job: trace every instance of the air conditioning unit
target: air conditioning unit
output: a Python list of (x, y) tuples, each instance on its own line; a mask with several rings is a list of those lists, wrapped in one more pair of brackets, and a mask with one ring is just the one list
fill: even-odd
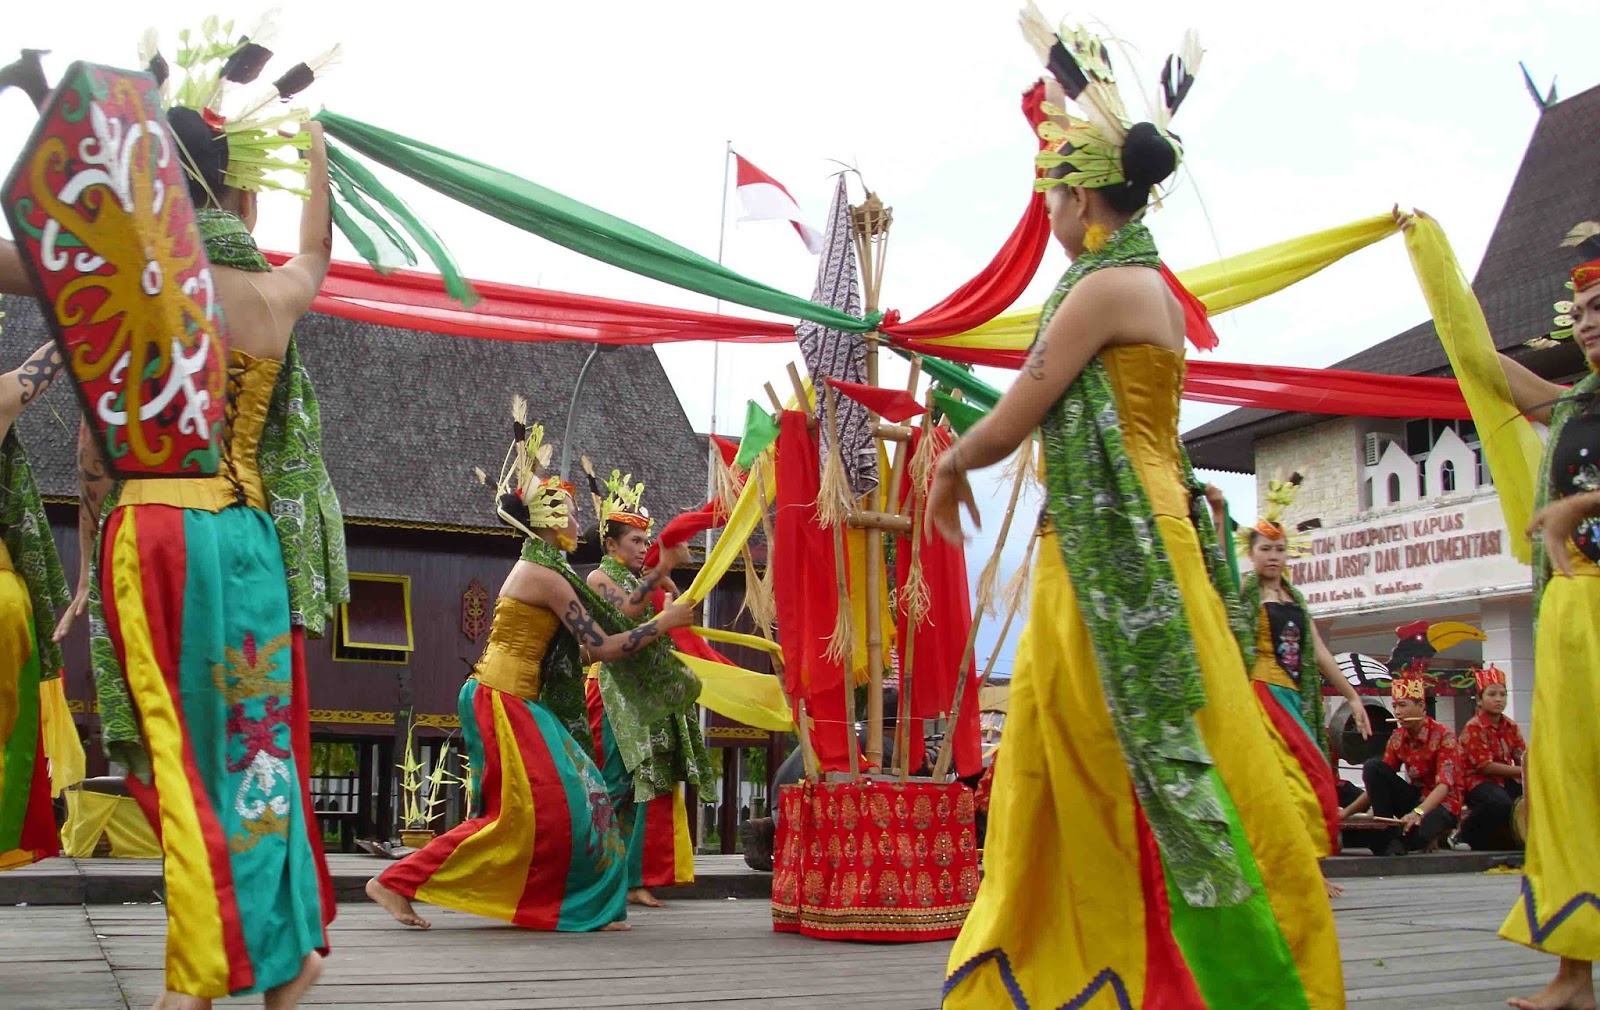
[(1367, 432), (1364, 437), (1364, 461), (1366, 466), (1370, 467), (1377, 466), (1380, 462), (1385, 444), (1397, 441), (1393, 436), (1378, 432)]

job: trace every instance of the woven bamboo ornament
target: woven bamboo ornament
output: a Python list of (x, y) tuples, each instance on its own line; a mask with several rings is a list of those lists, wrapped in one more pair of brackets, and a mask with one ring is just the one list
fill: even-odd
[(1295, 472), (1287, 481), (1274, 479), (1270, 481), (1265, 497), (1267, 505), (1253, 526), (1239, 528), (1235, 533), (1237, 551), (1242, 556), (1249, 556), (1253, 536), (1263, 537), (1272, 541), (1285, 540), (1289, 558), (1305, 557), (1311, 553), (1311, 537), (1299, 527), (1291, 528), (1285, 524), (1284, 516), (1293, 506), (1304, 478), (1301, 473)]
[[(530, 537), (537, 537), (536, 530), (565, 530), (570, 524), (575, 490), (557, 476), (540, 477), (540, 472), (549, 466), (553, 447), (544, 442), (543, 425), (528, 423), (526, 398), (513, 396), (512, 407), (513, 440), (508, 448), (495, 486), (498, 516), (509, 525)], [(482, 468), (475, 468), (474, 473), (480, 483), (488, 487), (487, 475)]]

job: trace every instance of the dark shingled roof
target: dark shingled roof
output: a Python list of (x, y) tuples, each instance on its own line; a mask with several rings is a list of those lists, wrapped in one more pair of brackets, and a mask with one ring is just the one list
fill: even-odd
[[(296, 329), (299, 345), (318, 392), (324, 429), (324, 453), (347, 519), (478, 529), (499, 529), (488, 492), (473, 479), (473, 465), (497, 477), (510, 436), (509, 405), (514, 392), (529, 398), (531, 419), (543, 423), (560, 460), (560, 443), (574, 382), (590, 346), (563, 342), (518, 343), (435, 335), (311, 314)], [(586, 453), (602, 475), (617, 467), (647, 484), (646, 503), (654, 515), (668, 517), (705, 502), (707, 458), (653, 349), (628, 347), (601, 351), (588, 373), (573, 424), (571, 478), (582, 488), (578, 457)], [(46, 496), (77, 496), (74, 460), (78, 412), (69, 382), (59, 382), (23, 414), (18, 425)], [(0, 367), (11, 368), (49, 336), (34, 300), (11, 297), (0, 300), (5, 315), (0, 343)], [(589, 514), (587, 495), (580, 495), (585, 517)]]
[[(1570, 343), (1542, 352), (1523, 347), (1526, 340), (1548, 332), (1565, 275), (1577, 261), (1574, 251), (1559, 244), (1571, 226), (1600, 212), (1600, 86), (1548, 107), (1540, 116), (1473, 283), (1496, 345), (1545, 375), (1560, 378), (1582, 369), (1580, 351)], [(1187, 432), (1183, 438), (1196, 467), (1251, 473), (1256, 440), (1326, 420), (1323, 415), (1240, 408)], [(1452, 373), (1430, 320), (1334, 364), (1334, 368), (1380, 374), (1446, 376)]]

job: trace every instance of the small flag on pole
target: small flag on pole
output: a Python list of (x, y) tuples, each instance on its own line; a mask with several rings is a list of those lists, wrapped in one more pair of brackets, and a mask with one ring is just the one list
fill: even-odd
[(745, 215), (739, 220), (787, 220), (792, 224), (812, 255), (821, 253), (823, 237), (820, 232), (802, 221), (799, 206), (783, 185), (736, 153), (737, 191)]

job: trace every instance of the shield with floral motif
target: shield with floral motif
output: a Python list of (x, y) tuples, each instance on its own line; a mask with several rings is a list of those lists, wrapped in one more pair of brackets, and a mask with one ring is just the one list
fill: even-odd
[(33, 278), (36, 293), (78, 389), (86, 417), (114, 474), (121, 478), (207, 476), (217, 473), (225, 404), (227, 336), (185, 178), (181, 155), (167, 128), (154, 80), (147, 75), (80, 62), (70, 66), (44, 108), (40, 121), (3, 189), (4, 213)]

